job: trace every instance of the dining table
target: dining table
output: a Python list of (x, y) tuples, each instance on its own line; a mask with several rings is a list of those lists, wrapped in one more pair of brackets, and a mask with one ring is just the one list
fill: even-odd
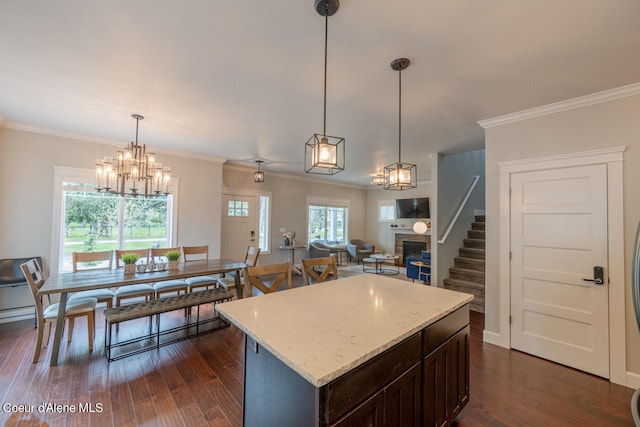
[(179, 263), (178, 268), (173, 270), (154, 271), (126, 274), (123, 268), (115, 269), (85, 270), (74, 273), (70, 272), (49, 276), (38, 292), (38, 296), (49, 295), (59, 295), (59, 305), (50, 363), (50, 366), (56, 366), (58, 362), (59, 349), (63, 331), (67, 300), (70, 293), (81, 291), (119, 287), (137, 284), (148, 283), (199, 276), (230, 273), (235, 272), (236, 298), (243, 299), (243, 289), (240, 279), (241, 270), (245, 268), (247, 264), (229, 259), (209, 259), (207, 260), (192, 261)]

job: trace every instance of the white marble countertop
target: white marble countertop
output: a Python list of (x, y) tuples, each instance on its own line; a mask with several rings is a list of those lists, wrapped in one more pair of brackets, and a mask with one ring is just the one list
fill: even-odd
[(320, 387), (377, 355), (472, 300), (472, 295), (371, 274), (363, 274), (347, 278), (219, 304), (216, 309), (230, 321), (316, 387)]

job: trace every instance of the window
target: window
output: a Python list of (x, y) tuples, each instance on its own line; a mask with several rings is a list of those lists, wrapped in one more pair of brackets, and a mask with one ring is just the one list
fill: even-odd
[(69, 168), (61, 168), (61, 172), (56, 167), (56, 199), (55, 204), (59, 204), (59, 229), (55, 227), (52, 246), (57, 259), (58, 272), (72, 271), (72, 252), (97, 251), (120, 249), (140, 249), (152, 247), (172, 247), (172, 237), (174, 228), (173, 195), (161, 198), (145, 198), (119, 197), (115, 195), (95, 192), (93, 173), (82, 170), (74, 170), (74, 176), (66, 175), (62, 172)]
[(249, 217), (249, 204), (247, 201), (233, 200), (229, 200), (227, 208), (228, 210), (228, 216), (233, 217)]
[(381, 222), (395, 221), (395, 200), (378, 201), (378, 221)]
[(270, 196), (264, 195), (260, 195), (259, 214), (259, 234), (258, 239), (261, 252), (265, 253), (269, 253), (269, 243), (270, 237), (269, 233), (270, 227), (270, 219), (269, 215), (270, 209)]
[(308, 223), (307, 242), (318, 241), (327, 244), (344, 244), (347, 240), (348, 207), (349, 202), (345, 200), (313, 199), (308, 200)]

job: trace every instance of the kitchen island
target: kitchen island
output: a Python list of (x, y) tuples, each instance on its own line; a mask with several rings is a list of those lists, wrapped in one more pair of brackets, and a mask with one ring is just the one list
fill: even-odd
[(245, 353), (243, 419), (245, 426), (292, 426), (389, 425), (415, 426), (450, 425), (468, 400), (469, 390), (469, 305), (472, 295), (416, 284), (377, 275), (363, 274), (357, 276), (221, 304), (217, 307), (220, 314), (245, 332)]

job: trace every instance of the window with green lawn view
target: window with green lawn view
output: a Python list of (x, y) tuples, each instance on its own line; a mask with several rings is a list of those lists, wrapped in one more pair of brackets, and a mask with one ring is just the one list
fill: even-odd
[(342, 245), (346, 243), (347, 235), (348, 201), (338, 201), (324, 202), (311, 200), (308, 204), (308, 227), (307, 242), (319, 241), (328, 245)]
[(172, 196), (148, 198), (140, 197), (120, 197), (116, 195), (96, 192), (92, 184), (85, 183), (63, 182), (62, 201), (61, 259), (59, 272), (72, 271), (71, 260), (73, 252), (101, 251), (119, 249), (143, 249), (153, 247), (170, 247), (170, 241)]

